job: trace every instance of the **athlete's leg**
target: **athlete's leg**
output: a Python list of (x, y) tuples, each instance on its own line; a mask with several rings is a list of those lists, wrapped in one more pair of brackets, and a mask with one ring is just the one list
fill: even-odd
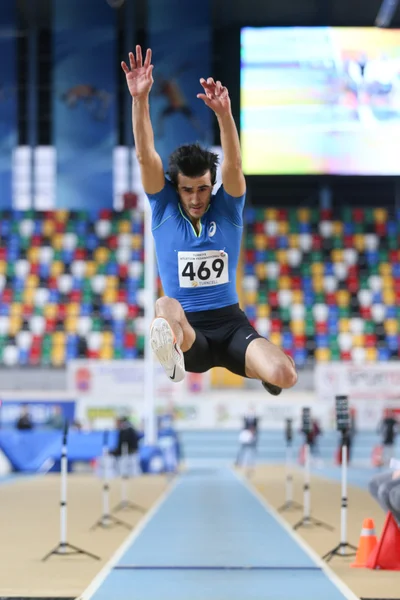
[(187, 320), (183, 309), (180, 303), (174, 299), (166, 296), (158, 299), (155, 306), (155, 316), (163, 318), (168, 322), (174, 334), (176, 342), (182, 351), (186, 352), (190, 349), (194, 342), (196, 337), (196, 333)]
[(179, 382), (183, 380), (185, 376), (185, 362), (183, 352), (191, 348), (196, 338), (196, 334), (193, 328), (189, 324), (180, 303), (174, 299), (167, 297), (163, 297), (156, 301), (155, 312), (155, 318), (152, 324), (150, 334), (151, 347), (169, 378), (175, 382)]
[(297, 383), (297, 374), (295, 368), (294, 361), (279, 348), (264, 338), (258, 338), (251, 341), (247, 348), (245, 356), (245, 364), (246, 376), (250, 378), (258, 379), (283, 389), (291, 388)]

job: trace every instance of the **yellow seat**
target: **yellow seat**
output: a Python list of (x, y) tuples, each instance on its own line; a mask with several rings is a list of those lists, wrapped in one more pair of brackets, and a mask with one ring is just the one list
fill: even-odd
[(383, 297), (384, 304), (391, 306), (395, 304), (396, 300), (396, 296), (395, 295), (394, 290), (386, 289), (384, 289), (382, 295), (382, 299)]
[(290, 276), (284, 275), (285, 276), (280, 276), (278, 279), (278, 288), (281, 290), (290, 290), (292, 285), (292, 281)]
[(355, 334), (352, 339), (353, 347), (364, 347), (365, 343), (365, 335), (363, 334)]
[(66, 313), (68, 317), (78, 317), (80, 314), (80, 304), (76, 303), (69, 303), (66, 308)]
[(77, 318), (74, 316), (70, 316), (72, 317), (67, 317), (65, 321), (65, 331), (70, 334), (73, 334), (77, 332)]
[(50, 319), (55, 319), (57, 315), (58, 311), (58, 306), (55, 304), (46, 304), (43, 311), (45, 318)]
[(26, 283), (25, 284), (27, 289), (31, 289), (33, 291), (36, 289), (39, 283), (39, 279), (38, 275), (34, 274), (29, 274), (26, 279)]
[(105, 346), (109, 346), (114, 344), (114, 336), (113, 332), (107, 331), (103, 333), (103, 345)]
[(0, 274), (5, 275), (7, 270), (7, 262), (2, 260), (1, 262), (0, 260)]
[(268, 318), (270, 315), (270, 308), (268, 305), (264, 304), (260, 304), (258, 305), (257, 306), (257, 317), (260, 318)]
[(21, 317), (22, 316), (16, 315), (10, 317), (9, 324), (9, 334), (15, 336), (21, 329), (23, 321)]
[(303, 290), (293, 290), (292, 295), (292, 303), (295, 304), (303, 304), (304, 300), (304, 294)]
[(267, 238), (265, 235), (261, 234), (256, 234), (254, 238), (254, 245), (255, 249), (259, 251), (264, 250), (267, 248)]
[(288, 233), (289, 227), (288, 222), (286, 221), (278, 221), (278, 234), (281, 235), (285, 235)]
[(390, 291), (393, 290), (394, 284), (392, 275), (384, 275), (382, 278), (382, 287), (383, 291), (388, 290)]
[(340, 221), (333, 221), (332, 226), (332, 232), (334, 236), (341, 236), (343, 233), (343, 223)]
[(380, 263), (379, 268), (379, 272), (382, 276), (387, 275), (391, 275), (392, 273), (392, 265), (389, 263)]
[(58, 209), (56, 213), (55, 214), (55, 220), (59, 222), (64, 223), (69, 219), (69, 210), (63, 209)]
[(256, 304), (257, 302), (257, 298), (258, 296), (257, 291), (250, 290), (246, 290), (245, 292), (244, 290), (245, 304), (252, 305)]
[(299, 222), (304, 223), (309, 223), (310, 219), (310, 210), (306, 208), (302, 208), (297, 211), (297, 217)]
[(360, 252), (363, 252), (365, 249), (365, 238), (364, 234), (355, 234), (353, 240), (354, 247)]
[(106, 289), (115, 289), (118, 287), (119, 283), (119, 281), (117, 277), (113, 275), (110, 275), (106, 277)]
[(265, 263), (257, 263), (255, 267), (255, 269), (256, 275), (259, 280), (265, 280), (267, 276), (267, 267)]
[(99, 355), (100, 359), (106, 360), (110, 360), (113, 359), (114, 354), (114, 350), (112, 346), (111, 345), (109, 346), (103, 346), (100, 350)]
[(56, 250), (61, 250), (63, 246), (63, 234), (59, 233), (54, 233), (56, 234), (53, 234), (51, 243), (52, 247)]
[(369, 362), (375, 362), (377, 359), (377, 349), (374, 347), (370, 347), (366, 348), (366, 360)]
[(330, 360), (331, 354), (331, 353), (329, 348), (317, 348), (315, 351), (315, 358), (317, 362), (326, 362)]
[(292, 331), (294, 335), (303, 335), (305, 332), (305, 322), (302, 318), (301, 320), (292, 320), (290, 324), (291, 328)]
[(130, 233), (131, 231), (131, 222), (128, 220), (123, 220), (119, 222), (119, 226), (118, 227), (119, 233)]
[(265, 212), (266, 220), (272, 221), (276, 221), (278, 217), (278, 210), (274, 208), (267, 208)]
[(58, 346), (63, 347), (65, 344), (65, 332), (59, 331), (54, 332), (54, 333), (52, 337), (53, 343), (53, 347)]
[(51, 276), (56, 277), (57, 277), (64, 273), (64, 264), (60, 261), (54, 261), (51, 265), (50, 270)]
[(324, 267), (323, 263), (316, 262), (316, 263), (311, 264), (311, 271), (312, 275), (318, 275), (322, 276), (324, 273)]
[(53, 347), (51, 354), (51, 363), (55, 366), (62, 366), (65, 362), (65, 350), (64, 346), (55, 346), (57, 347)]
[(23, 311), (23, 305), (20, 303), (12, 303), (10, 306), (10, 316), (12, 317), (14, 316), (18, 317), (22, 315)]
[(373, 213), (375, 222), (379, 224), (385, 223), (387, 220), (387, 210), (383, 208), (376, 208)]
[(288, 236), (289, 246), (290, 248), (294, 248), (298, 249), (299, 247), (299, 238), (298, 234), (291, 234)]
[(333, 249), (331, 253), (332, 261), (334, 263), (339, 263), (343, 262), (343, 250), (341, 249)]
[(313, 288), (314, 292), (318, 293), (322, 293), (324, 290), (323, 281), (323, 277), (320, 275), (316, 275), (318, 276), (314, 276), (312, 280), (313, 284)]
[(86, 269), (85, 276), (89, 278), (93, 277), (96, 273), (97, 269), (97, 266), (95, 262), (93, 261), (87, 261), (86, 264)]
[(271, 332), (269, 336), (270, 342), (280, 347), (282, 342), (282, 336), (280, 332)]
[(109, 251), (107, 248), (103, 247), (99, 247), (95, 250), (94, 254), (94, 258), (97, 263), (102, 265), (106, 263), (108, 261), (109, 255)]
[(337, 290), (336, 295), (337, 305), (341, 308), (345, 308), (349, 306), (350, 299), (350, 295), (348, 291), (346, 290)]
[(287, 264), (288, 260), (287, 255), (287, 250), (283, 249), (280, 249), (276, 251), (276, 255), (277, 261), (279, 264)]
[(117, 298), (117, 293), (115, 289), (106, 289), (104, 293), (103, 294), (103, 302), (107, 304), (111, 304), (116, 302)]
[(144, 242), (142, 235), (138, 234), (133, 234), (132, 237), (132, 247), (134, 250), (138, 250), (142, 249)]
[(350, 320), (347, 318), (341, 318), (343, 319), (339, 319), (339, 332), (342, 333), (348, 333), (350, 330)]
[(34, 264), (38, 263), (39, 259), (39, 251), (40, 251), (39, 247), (35, 246), (34, 247), (30, 247), (27, 251), (27, 259), (30, 263), (34, 263)]
[(42, 231), (44, 236), (49, 238), (52, 237), (55, 231), (55, 223), (53, 220), (49, 219), (44, 219), (42, 227)]
[(384, 327), (387, 334), (392, 335), (396, 335), (399, 331), (399, 324), (397, 319), (387, 319), (384, 323)]
[(35, 293), (35, 289), (31, 287), (26, 287), (23, 293), (23, 303), (29, 306), (33, 304), (34, 300)]

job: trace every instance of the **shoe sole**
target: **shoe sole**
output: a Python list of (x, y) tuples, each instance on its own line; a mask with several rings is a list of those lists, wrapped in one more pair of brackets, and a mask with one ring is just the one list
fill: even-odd
[[(158, 317), (153, 321), (150, 332), (150, 339), (151, 347), (157, 358), (164, 369), (168, 377), (174, 382), (178, 382), (183, 380), (185, 372), (183, 370), (183, 376), (178, 376), (176, 379), (176, 368), (177, 364), (174, 358), (176, 339), (170, 326), (167, 321), (163, 318)], [(172, 371), (172, 377), (170, 374)]]

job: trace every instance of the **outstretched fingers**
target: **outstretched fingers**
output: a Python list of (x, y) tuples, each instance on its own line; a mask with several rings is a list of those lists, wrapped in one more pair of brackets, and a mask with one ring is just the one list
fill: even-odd
[(147, 70), (151, 64), (152, 52), (150, 48), (148, 50), (147, 48), (145, 59), (144, 66)]
[(136, 63), (135, 58), (133, 52), (130, 52), (129, 54), (129, 58), (131, 70), (134, 70), (136, 67)]
[(126, 75), (129, 74), (130, 70), (126, 63), (123, 60), (121, 63), (121, 66), (123, 70)]
[(136, 62), (137, 68), (141, 68), (143, 66), (142, 53), (141, 47), (142, 46), (138, 45), (136, 47)]

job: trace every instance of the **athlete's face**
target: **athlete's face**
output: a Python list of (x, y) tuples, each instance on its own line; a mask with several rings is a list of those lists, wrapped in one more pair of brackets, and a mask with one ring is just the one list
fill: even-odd
[(212, 190), (211, 175), (210, 171), (208, 171), (201, 176), (193, 178), (184, 175), (180, 173), (178, 175), (178, 192), (181, 203), (185, 211), (192, 221), (197, 221), (204, 215), (210, 203)]

